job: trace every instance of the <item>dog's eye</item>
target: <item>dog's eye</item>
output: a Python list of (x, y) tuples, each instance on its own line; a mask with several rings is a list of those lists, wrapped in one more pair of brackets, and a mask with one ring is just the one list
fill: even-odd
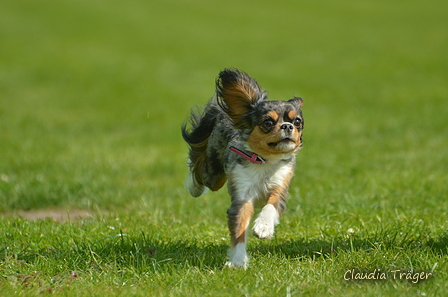
[(293, 125), (297, 127), (298, 127), (300, 126), (302, 121), (301, 119), (297, 117), (297, 119), (296, 117), (293, 121)]
[(268, 119), (264, 121), (263, 124), (266, 128), (272, 128), (275, 124), (273, 120), (269, 119)]

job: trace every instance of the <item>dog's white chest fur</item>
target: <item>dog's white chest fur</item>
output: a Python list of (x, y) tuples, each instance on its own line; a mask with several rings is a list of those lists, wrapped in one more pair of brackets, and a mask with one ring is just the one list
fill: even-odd
[(250, 164), (245, 166), (238, 164), (234, 167), (230, 174), (238, 199), (239, 200), (247, 200), (254, 203), (258, 200), (263, 199), (267, 199), (270, 190), (284, 183), (285, 180), (285, 176), (289, 175), (292, 169), (291, 165), (282, 161), (262, 164)]

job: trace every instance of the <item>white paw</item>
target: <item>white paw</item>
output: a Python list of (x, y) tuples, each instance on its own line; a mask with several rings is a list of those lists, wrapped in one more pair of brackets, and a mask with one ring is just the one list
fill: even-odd
[(255, 220), (253, 229), (252, 229), (255, 236), (261, 239), (269, 239), (273, 237), (274, 231), (275, 226), (279, 223), (279, 216), (276, 210), (273, 205), (269, 204), (264, 207), (256, 220)]
[(246, 252), (246, 244), (244, 243), (238, 243), (236, 246), (229, 251), (229, 259), (230, 260), (225, 263), (225, 267), (234, 268), (242, 268), (246, 269), (248, 265), (249, 261), (249, 258)]
[(274, 225), (272, 222), (268, 222), (262, 219), (258, 218), (255, 221), (253, 229), (252, 229), (255, 236), (261, 239), (269, 239), (273, 237), (274, 231)]
[(240, 268), (247, 269), (248, 265), (248, 262), (237, 262), (225, 261), (227, 262), (223, 265), (227, 268), (235, 269)]

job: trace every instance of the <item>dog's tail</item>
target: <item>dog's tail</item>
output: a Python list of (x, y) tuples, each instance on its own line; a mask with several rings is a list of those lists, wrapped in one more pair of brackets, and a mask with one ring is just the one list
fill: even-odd
[(206, 164), (206, 152), (209, 138), (217, 121), (217, 116), (220, 111), (216, 108), (216, 98), (213, 98), (208, 104), (203, 111), (197, 110), (192, 110), (189, 119), (182, 126), (182, 136), (189, 146), (189, 158), (188, 162), (189, 170), (189, 174), (187, 178), (185, 186), (193, 197), (199, 197), (204, 193), (206, 189), (203, 178)]

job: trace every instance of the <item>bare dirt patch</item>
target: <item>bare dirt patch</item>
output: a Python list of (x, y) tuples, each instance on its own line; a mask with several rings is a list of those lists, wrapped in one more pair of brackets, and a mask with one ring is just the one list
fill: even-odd
[(84, 209), (64, 209), (44, 209), (25, 211), (18, 211), (6, 213), (1, 214), (2, 217), (19, 216), (25, 219), (32, 221), (40, 220), (45, 219), (51, 219), (56, 222), (77, 221), (83, 219), (89, 219), (98, 215), (96, 212), (91, 211)]

